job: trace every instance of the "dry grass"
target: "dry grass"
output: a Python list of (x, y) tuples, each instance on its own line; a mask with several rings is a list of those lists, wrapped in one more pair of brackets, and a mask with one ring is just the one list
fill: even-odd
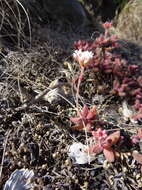
[(0, 32), (1, 36), (0, 37), (1, 39), (5, 39), (12, 43), (18, 45), (16, 46), (21, 47), (22, 44), (27, 43), (27, 38), (25, 35), (25, 29), (29, 37), (29, 43), (31, 43), (31, 26), (30, 19), (28, 13), (24, 7), (20, 2), (19, 0), (1, 0), (0, 3), (0, 21), (1, 19), (0, 28)]

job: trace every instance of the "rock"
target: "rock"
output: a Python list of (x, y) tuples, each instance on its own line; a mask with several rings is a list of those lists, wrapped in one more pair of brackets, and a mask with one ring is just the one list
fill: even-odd
[(68, 150), (68, 155), (71, 160), (76, 164), (84, 164), (92, 162), (94, 159), (95, 161), (95, 155), (90, 155), (83, 150), (87, 149), (87, 146), (79, 142), (79, 143), (74, 142), (72, 145), (71, 144)]
[(135, 0), (127, 3), (118, 16), (116, 27), (117, 35), (122, 39), (127, 40), (131, 42), (137, 43), (137, 45), (142, 45), (142, 1), (140, 0)]
[(56, 18), (59, 18), (65, 20), (67, 23), (68, 21), (77, 26), (85, 25), (87, 21), (87, 18), (84, 10), (80, 3), (76, 0), (58, 0), (43, 0), (43, 4), (45, 5), (45, 8), (50, 14), (54, 14)]
[(10, 177), (7, 181), (4, 187), (4, 190), (27, 190), (31, 189), (32, 185), (30, 181), (30, 178), (31, 180), (34, 176), (34, 172), (32, 170), (24, 169), (17, 170), (19, 169), (16, 170), (12, 173)]
[(102, 21), (103, 22), (112, 20), (115, 16), (115, 14), (117, 7), (117, 2), (114, 0), (80, 0), (87, 8), (88, 9), (89, 9), (90, 14), (93, 15), (94, 19), (92, 20), (96, 19), (95, 20), (97, 19)]
[(20, 0), (20, 1), (24, 6), (30, 10), (32, 16), (34, 15), (40, 19), (38, 20), (44, 20), (42, 21), (47, 22), (48, 16), (49, 16), (54, 19), (59, 20), (62, 22), (66, 23), (70, 23), (75, 26), (82, 26), (86, 24), (88, 22), (86, 14), (84, 9), (80, 3), (76, 0)]

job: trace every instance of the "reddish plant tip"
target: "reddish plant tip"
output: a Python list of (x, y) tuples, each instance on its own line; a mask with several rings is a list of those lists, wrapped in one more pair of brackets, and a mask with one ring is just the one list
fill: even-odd
[(142, 129), (140, 127), (138, 130), (138, 134), (137, 132), (139, 138), (142, 139)]
[(93, 108), (89, 110), (88, 106), (87, 105), (84, 105), (83, 109), (82, 107), (82, 111), (78, 112), (78, 116), (76, 117), (70, 117), (70, 119), (73, 123), (77, 124), (71, 128), (76, 129), (80, 129), (78, 130), (85, 128), (83, 127), (87, 127), (90, 132), (91, 128), (91, 124), (92, 125), (94, 120), (98, 120), (98, 118), (96, 108), (94, 105)]
[(92, 131), (93, 138), (95, 138), (95, 140), (101, 140), (104, 139), (102, 140), (106, 139), (107, 135), (106, 130), (102, 130), (101, 128), (98, 128), (97, 131)]

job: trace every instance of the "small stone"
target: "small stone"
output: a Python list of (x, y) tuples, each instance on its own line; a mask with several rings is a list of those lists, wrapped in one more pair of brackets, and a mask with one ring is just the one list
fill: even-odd
[(43, 164), (45, 165), (42, 165), (42, 169), (47, 169), (48, 165), (47, 167), (47, 164)]
[(136, 180), (139, 180), (141, 177), (141, 175), (139, 174), (136, 175)]
[(57, 157), (59, 153), (57, 152), (56, 152), (52, 154), (53, 158), (56, 158)]
[(110, 164), (106, 159), (103, 164), (103, 168), (106, 169), (108, 169), (110, 166)]
[(65, 160), (65, 166), (67, 166), (71, 163), (70, 162), (67, 158), (67, 160)]
[(34, 176), (34, 172), (31, 170), (26, 169), (22, 169), (20, 170), (16, 170), (11, 174), (9, 179), (7, 180), (3, 190), (9, 190), (7, 189), (11, 190), (9, 189), (13, 190), (11, 189), (24, 190), (31, 189), (32, 184), (31, 184), (29, 179), (33, 178)]
[(88, 183), (89, 182), (85, 181), (83, 187), (86, 188), (88, 187)]
[(127, 172), (127, 168), (125, 167), (123, 167), (123, 171), (124, 173)]
[(95, 171), (91, 171), (90, 174), (93, 178), (95, 175)]

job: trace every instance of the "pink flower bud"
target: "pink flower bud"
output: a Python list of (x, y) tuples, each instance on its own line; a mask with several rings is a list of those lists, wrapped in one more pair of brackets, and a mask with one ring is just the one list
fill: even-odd
[(106, 30), (107, 29), (111, 27), (112, 26), (112, 22), (108, 22), (108, 21), (104, 23), (103, 26)]

